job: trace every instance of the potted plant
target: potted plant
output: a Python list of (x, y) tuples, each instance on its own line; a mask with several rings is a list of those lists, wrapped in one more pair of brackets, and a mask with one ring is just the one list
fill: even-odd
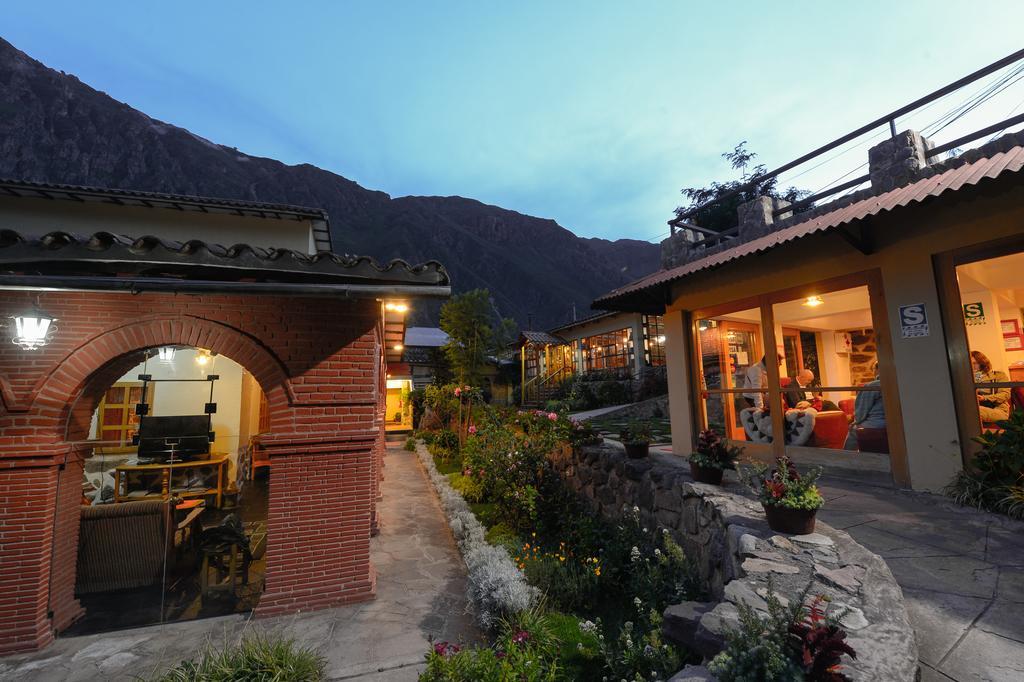
[(689, 462), (692, 475), (696, 482), (720, 485), (722, 480), (725, 469), (735, 469), (735, 463), (743, 448), (736, 446), (730, 446), (714, 429), (707, 429), (700, 432), (696, 449), (694, 453), (690, 455)]
[(620, 430), (620, 439), (624, 447), (628, 457), (637, 459), (642, 458), (647, 456), (649, 452), (649, 447), (652, 437), (650, 425), (643, 421), (635, 420)]
[(766, 514), (766, 518), (770, 528), (775, 531), (791, 534), (808, 534), (814, 532), (816, 512), (825, 503), (816, 485), (816, 481), (821, 473), (821, 468), (816, 468), (801, 475), (788, 457), (783, 456), (776, 459), (776, 466), (769, 471), (767, 465), (759, 465), (754, 467), (754, 474), (747, 483), (758, 496)]

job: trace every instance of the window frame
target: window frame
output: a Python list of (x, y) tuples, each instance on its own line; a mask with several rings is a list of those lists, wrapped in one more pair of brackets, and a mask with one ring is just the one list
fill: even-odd
[[(883, 290), (880, 270), (872, 269), (764, 293), (694, 310), (689, 313), (690, 337), (691, 403), (695, 437), (705, 422), (701, 405), (705, 395), (720, 393), (742, 393), (744, 389), (707, 389), (702, 386), (702, 370), (698, 325), (700, 321), (750, 309), (759, 309), (763, 350), (778, 348), (783, 339), (776, 339), (774, 304), (865, 286), (868, 290), (870, 311), (875, 335), (882, 395), (887, 417), (890, 468), (894, 481), (899, 485), (909, 485), (909, 471), (906, 456), (903, 422), (894, 363), (888, 312)], [(780, 382), (780, 367), (775, 363), (767, 363), (767, 401), (771, 410), (774, 433), (784, 433), (782, 402), (785, 391)], [(769, 444), (742, 442), (750, 455), (777, 457), (802, 450), (801, 446), (790, 446), (778, 438)], [(864, 391), (863, 387), (825, 386), (818, 390)]]

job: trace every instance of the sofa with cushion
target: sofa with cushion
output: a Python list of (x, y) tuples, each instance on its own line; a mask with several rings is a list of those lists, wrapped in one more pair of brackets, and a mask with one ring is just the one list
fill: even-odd
[(147, 500), (120, 503), (83, 506), (81, 512), (76, 587), (76, 594), (83, 594), (156, 585), (163, 575), (164, 561), (173, 559), (173, 500)]
[[(787, 410), (785, 416), (786, 440), (787, 444), (836, 449), (842, 449), (848, 432), (848, 422), (845, 414), (841, 411), (827, 411), (819, 412), (812, 408)], [(773, 441), (771, 417), (770, 413), (761, 408), (746, 408), (740, 412), (740, 420), (747, 436), (752, 442), (769, 443)]]

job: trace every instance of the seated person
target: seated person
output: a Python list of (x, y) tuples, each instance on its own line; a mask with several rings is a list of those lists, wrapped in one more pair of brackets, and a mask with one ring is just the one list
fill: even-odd
[(831, 401), (824, 400), (820, 392), (813, 392), (809, 393), (803, 389), (810, 388), (815, 378), (814, 372), (807, 369), (802, 369), (797, 374), (795, 378), (788, 384), (789, 388), (784, 394), (788, 407), (795, 409), (805, 409), (809, 406), (819, 412), (826, 411), (837, 411), (841, 408)]
[[(1009, 418), (1011, 392), (1009, 388), (979, 389), (976, 392), (979, 414), (983, 423), (994, 423)], [(975, 383), (991, 383), (1008, 382), (1009, 380), (1006, 374), (993, 368), (989, 358), (979, 351), (971, 351), (971, 361)]]
[(871, 388), (876, 390), (863, 390), (858, 392), (855, 400), (854, 415), (844, 448), (848, 450), (858, 450), (856, 431), (858, 427), (873, 428), (885, 428), (887, 424), (880, 386), (880, 380), (878, 370), (878, 362), (876, 361), (871, 364), (875, 379), (863, 385), (865, 389)]

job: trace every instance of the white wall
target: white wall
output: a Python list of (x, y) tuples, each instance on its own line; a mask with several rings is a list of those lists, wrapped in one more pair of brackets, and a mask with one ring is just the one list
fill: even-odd
[(992, 364), (994, 369), (1008, 373), (1008, 362), (1003, 339), (1000, 322), (1000, 311), (997, 299), (994, 293), (989, 290), (979, 290), (960, 294), (962, 303), (966, 304), (978, 302), (982, 303), (985, 315), (983, 324), (966, 324), (969, 348), (973, 351), (980, 351), (988, 357)]
[[(211, 416), (216, 437), (211, 450), (215, 453), (222, 453), (231, 455), (233, 475), (239, 447), (242, 428), (242, 393), (244, 369), (232, 360), (221, 355), (215, 356), (205, 367), (196, 363), (197, 349), (177, 349), (172, 361), (168, 363), (152, 358), (134, 368), (121, 377), (117, 382), (139, 382), (138, 374), (149, 373), (154, 380), (167, 379), (203, 379), (210, 374), (217, 374), (221, 378), (214, 382), (213, 401), (217, 403), (217, 413)], [(210, 399), (210, 383), (205, 381), (190, 382), (160, 382), (154, 384), (153, 403), (149, 413), (154, 416), (204, 415), (204, 406)], [(96, 419), (94, 414), (92, 438), (96, 437), (95, 427)]]

